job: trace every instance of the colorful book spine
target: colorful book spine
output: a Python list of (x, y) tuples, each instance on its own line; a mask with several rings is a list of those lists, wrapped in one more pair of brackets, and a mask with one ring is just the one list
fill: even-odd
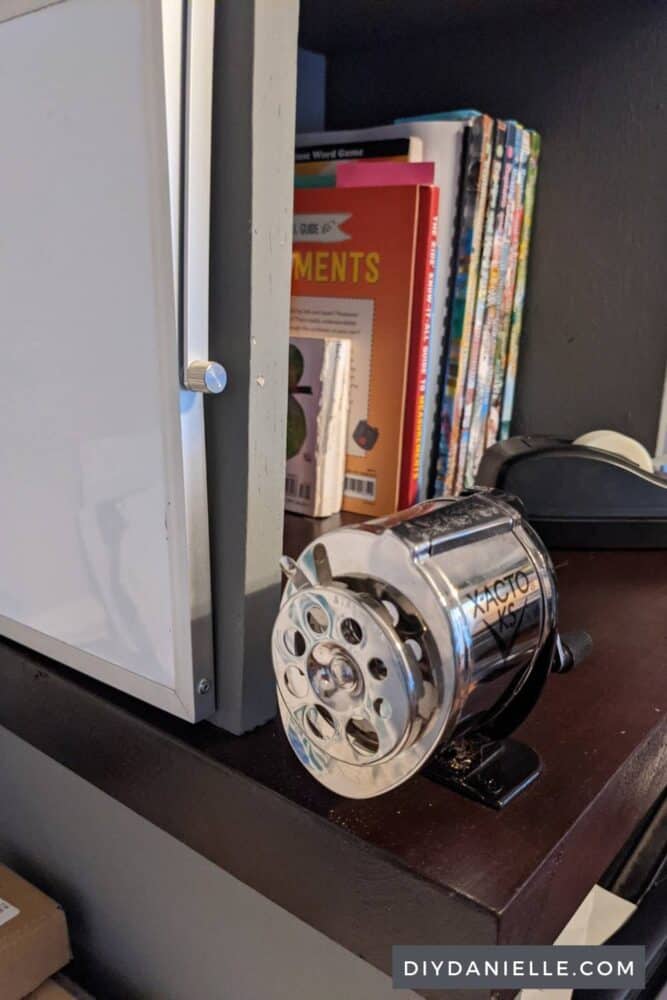
[(484, 320), (492, 254), (494, 232), (507, 138), (507, 123), (499, 119), (495, 125), (489, 187), (484, 222), (482, 248), (467, 370), (464, 376), (464, 391), (455, 397), (450, 433), (451, 439), (447, 453), (444, 489), (439, 489), (438, 494), (453, 495), (457, 478), (457, 470), (465, 455), (465, 446), (469, 430)]
[[(440, 247), (436, 244), (434, 262), (433, 293), (433, 301), (431, 312), (428, 347), (426, 362), (426, 387), (431, 379), (438, 380), (434, 370), (439, 367), (440, 363), (441, 344), (438, 335), (439, 326), (436, 311), (436, 292), (440, 278)], [(428, 418), (424, 407), (424, 417), (418, 483), (418, 502), (424, 501), (431, 496), (430, 485), (432, 478), (430, 471), (430, 463), (425, 461), (425, 452), (433, 453), (438, 444), (438, 430)], [(426, 389), (425, 387), (425, 404), (426, 402)]]
[(452, 432), (460, 417), (460, 401), (463, 395), (471, 341), (478, 281), (493, 145), (493, 119), (479, 114), (470, 125), (463, 179), (461, 221), (447, 344), (447, 350), (439, 419), (439, 437), (433, 494), (437, 496), (443, 492), (450, 448), (455, 444), (456, 436)]
[(499, 329), (502, 294), (509, 255), (509, 244), (511, 209), (520, 141), (519, 127), (513, 122), (508, 122), (508, 137), (505, 149), (502, 180), (495, 228), (486, 306), (470, 422), (469, 434), (463, 460), (459, 461), (455, 486), (455, 494), (473, 484), (476, 470), (484, 450), (485, 438), (493, 375), (493, 362)]
[(438, 227), (439, 187), (424, 184), (419, 186), (419, 211), (415, 260), (410, 345), (403, 436), (401, 452), (401, 473), (399, 495), (399, 508), (404, 509), (417, 503), (419, 496), (419, 474), (422, 437), (424, 430), (424, 405), (432, 314)]
[(498, 440), (500, 429), (501, 411), (514, 298), (525, 200), (525, 192), (528, 160), (530, 153), (530, 134), (528, 130), (520, 129), (520, 146), (516, 176), (516, 181), (512, 199), (510, 223), (509, 254), (502, 292), (499, 331), (496, 341), (491, 392), (484, 447), (488, 448)]
[(536, 188), (541, 142), (538, 132), (530, 131), (530, 149), (526, 177), (525, 203), (522, 224), (514, 299), (513, 303), (501, 415), (500, 430), (501, 439), (509, 438), (515, 390), (519, 348), (522, 326), (526, 287), (528, 259), (534, 211)]

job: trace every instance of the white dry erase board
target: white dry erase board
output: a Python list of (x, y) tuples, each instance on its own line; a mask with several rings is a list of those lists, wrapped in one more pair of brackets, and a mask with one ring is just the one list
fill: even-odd
[(208, 523), (202, 395), (182, 389), (180, 363), (198, 347), (205, 359), (208, 339), (208, 242), (213, 0), (199, 0), (186, 8), (181, 0), (6, 0), (0, 16), (0, 633), (144, 700), (193, 721), (214, 711)]

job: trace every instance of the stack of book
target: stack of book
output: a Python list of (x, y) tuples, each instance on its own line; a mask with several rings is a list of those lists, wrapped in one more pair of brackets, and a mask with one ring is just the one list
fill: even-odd
[(323, 517), (341, 508), (377, 517), (436, 495), (453, 494), (472, 484), (484, 450), (510, 432), (540, 144), (539, 135), (513, 121), (495, 120), (473, 110), (419, 118), (361, 130), (297, 136), (291, 324), (291, 360), (310, 338), (321, 342), (310, 362), (309, 392), (295, 399), (299, 391), (291, 363), (286, 508)]

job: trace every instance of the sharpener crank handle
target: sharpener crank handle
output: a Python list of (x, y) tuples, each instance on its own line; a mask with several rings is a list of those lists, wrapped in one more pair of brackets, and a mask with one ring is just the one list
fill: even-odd
[(568, 673), (578, 666), (589, 656), (593, 648), (593, 642), (589, 633), (584, 630), (559, 634), (557, 638), (556, 653), (552, 667), (552, 673), (563, 674)]

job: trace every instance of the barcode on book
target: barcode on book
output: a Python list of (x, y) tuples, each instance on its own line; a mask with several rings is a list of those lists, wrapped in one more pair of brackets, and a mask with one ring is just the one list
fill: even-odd
[(299, 483), (298, 479), (294, 476), (286, 476), (286, 483), (285, 487), (286, 495), (291, 498), (296, 498), (309, 501), (311, 498), (311, 484), (307, 483)]
[(345, 495), (370, 501), (374, 501), (376, 496), (376, 478), (368, 476), (360, 475), (353, 476), (345, 475), (344, 492)]

